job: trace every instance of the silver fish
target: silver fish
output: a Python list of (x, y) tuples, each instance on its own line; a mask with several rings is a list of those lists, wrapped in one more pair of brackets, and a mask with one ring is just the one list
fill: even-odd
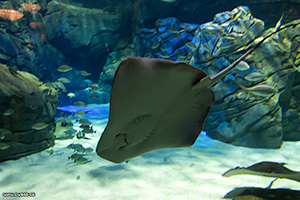
[(64, 83), (70, 83), (70, 80), (64, 77), (60, 77), (62, 78), (59, 78), (55, 81), (58, 81)]
[(9, 116), (13, 114), (15, 111), (16, 110), (14, 110), (10, 108), (8, 109), (5, 111), (4, 111), (3, 115), (5, 116)]
[(4, 150), (9, 148), (10, 146), (10, 144), (6, 143), (0, 142), (0, 150)]
[(248, 74), (245, 78), (245, 80), (252, 81), (258, 81), (263, 80), (266, 76), (266, 74), (259, 72), (255, 72)]
[(42, 130), (48, 127), (49, 124), (47, 124), (43, 122), (40, 122), (36, 123), (32, 125), (32, 129), (37, 130)]
[(236, 68), (241, 71), (242, 71), (250, 69), (250, 68), (249, 64), (245, 61), (241, 61), (240, 63), (236, 65)]
[(248, 88), (240, 85), (239, 86), (244, 89), (250, 92), (255, 95), (262, 96), (267, 96), (272, 95), (276, 93), (278, 93), (278, 89), (277, 89), (273, 87), (268, 85), (262, 84), (263, 85), (259, 85)]
[(75, 116), (80, 117), (82, 117), (86, 115), (86, 112), (82, 111), (79, 111), (75, 113)]

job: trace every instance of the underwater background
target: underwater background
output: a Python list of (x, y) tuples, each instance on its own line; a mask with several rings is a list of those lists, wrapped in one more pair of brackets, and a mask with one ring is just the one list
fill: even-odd
[[(198, 199), (211, 200), (224, 198), (231, 199), (300, 199), (299, 147), (300, 133), (300, 18), (299, 13), (300, 1), (264, 0), (239, 1), (227, 0), (116, 0), (112, 1), (104, 0), (13, 0), (0, 2), (0, 191), (3, 199), (19, 199), (26, 195), (38, 199)], [(119, 65), (126, 57), (160, 58), (188, 64), (202, 70), (211, 77), (230, 65), (269, 34), (273, 34), (261, 44), (222, 79), (212, 87), (213, 101), (202, 131), (192, 146), (187, 148), (170, 148), (154, 151), (117, 164), (103, 158), (97, 149), (98, 141), (109, 122), (130, 115), (131, 110), (121, 115), (110, 113), (112, 87), (116, 80)], [(138, 106), (160, 98), (153, 96), (141, 96), (133, 89), (114, 95), (120, 103), (116, 103), (116, 111), (121, 108), (123, 98), (131, 97)], [(136, 129), (142, 133), (133, 142), (139, 143), (146, 140), (152, 133), (144, 135), (148, 127), (139, 121)], [(164, 85), (157, 83), (150, 88), (158, 92)], [(174, 110), (183, 110), (183, 102), (178, 101)], [(143, 121), (150, 116), (144, 115), (133, 120)], [(174, 82), (181, 83), (184, 79), (177, 75)], [(173, 125), (164, 120), (166, 127)], [(172, 79), (171, 71), (166, 80)], [(137, 80), (147, 80), (141, 76)], [(227, 177), (240, 174), (244, 176)], [(135, 128), (131, 124), (128, 129)], [(181, 116), (175, 116), (178, 121)]]

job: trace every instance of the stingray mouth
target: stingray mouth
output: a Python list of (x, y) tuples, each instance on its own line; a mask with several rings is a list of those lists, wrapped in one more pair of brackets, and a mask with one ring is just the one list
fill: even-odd
[[(118, 134), (114, 137), (118, 138), (122, 137), (123, 144), (119, 148), (119, 150), (124, 150), (122, 149), (132, 147), (138, 145), (146, 140), (154, 133), (154, 129), (153, 129), (146, 134), (141, 137), (137, 137), (137, 136), (133, 137), (132, 138), (133, 134), (127, 133)], [(141, 135), (137, 135), (139, 136)]]

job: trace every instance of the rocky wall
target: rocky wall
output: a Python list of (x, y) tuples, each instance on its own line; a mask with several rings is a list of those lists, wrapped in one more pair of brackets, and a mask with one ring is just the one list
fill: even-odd
[(56, 114), (56, 108), (58, 104), (58, 95), (55, 90), (51, 90), (41, 82), (35, 76), (25, 72), (15, 70), (12, 66), (8, 67), (4, 65), (0, 64), (0, 162), (10, 159), (15, 159), (41, 151), (54, 145), (55, 136), (53, 134), (55, 131), (54, 119)]
[[(216, 85), (211, 88), (215, 93), (215, 103), (205, 124), (204, 129), (210, 137), (235, 145), (259, 148), (280, 148), (283, 140), (299, 140), (299, 128), (295, 123), (299, 123), (298, 108), (299, 99), (297, 95), (299, 79), (290, 77), (299, 76), (298, 49), (298, 30), (300, 26), (295, 26), (286, 29), (275, 35), (262, 44), (259, 48), (246, 58), (245, 66), (238, 66)], [(200, 25), (181, 23), (175, 18), (158, 19), (154, 29), (141, 29), (134, 41), (137, 56), (155, 58), (165, 58), (189, 63), (204, 70), (208, 75), (212, 76), (230, 64), (257, 42), (259, 37), (268, 35), (274, 28), (266, 30), (263, 21), (252, 16), (248, 7), (241, 6), (229, 11), (216, 14), (213, 21)], [(263, 91), (254, 91), (256, 86), (263, 86)], [(257, 73), (261, 76), (253, 78)]]

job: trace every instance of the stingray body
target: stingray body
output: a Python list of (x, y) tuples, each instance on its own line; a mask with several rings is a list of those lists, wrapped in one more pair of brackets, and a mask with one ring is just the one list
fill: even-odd
[(134, 157), (153, 151), (166, 148), (187, 147), (192, 145), (202, 130), (204, 122), (208, 115), (210, 107), (214, 102), (214, 93), (209, 87), (215, 84), (248, 55), (253, 51), (266, 39), (272, 35), (272, 34), (262, 40), (229, 66), (217, 74), (211, 77), (207, 76), (204, 71), (182, 62), (178, 62), (162, 59), (149, 59), (137, 57), (128, 57), (121, 62), (116, 72), (113, 82), (111, 94), (109, 121), (98, 143), (97, 150), (97, 154), (103, 158), (116, 163), (120, 163)]
[(270, 162), (265, 161), (263, 162), (257, 163), (248, 167), (244, 168), (245, 167), (237, 167), (233, 169), (231, 169), (224, 173), (222, 176), (227, 177), (231, 177), (231, 176), (244, 174), (249, 175), (255, 175), (269, 177), (280, 178), (284, 178), (289, 179), (300, 182), (300, 172), (294, 171), (291, 170), (283, 166), (286, 164), (282, 163)]
[(129, 57), (121, 62), (116, 73), (112, 88), (110, 114), (108, 124), (98, 144), (97, 151), (100, 156), (117, 163), (122, 162), (130, 158), (138, 156), (144, 153), (159, 149), (178, 147), (186, 147), (192, 145), (202, 129), (203, 124), (209, 112), (209, 108), (214, 102), (214, 96), (212, 90), (208, 88), (211, 80), (203, 71), (184, 63), (180, 63), (162, 59), (149, 59), (133, 57)]

